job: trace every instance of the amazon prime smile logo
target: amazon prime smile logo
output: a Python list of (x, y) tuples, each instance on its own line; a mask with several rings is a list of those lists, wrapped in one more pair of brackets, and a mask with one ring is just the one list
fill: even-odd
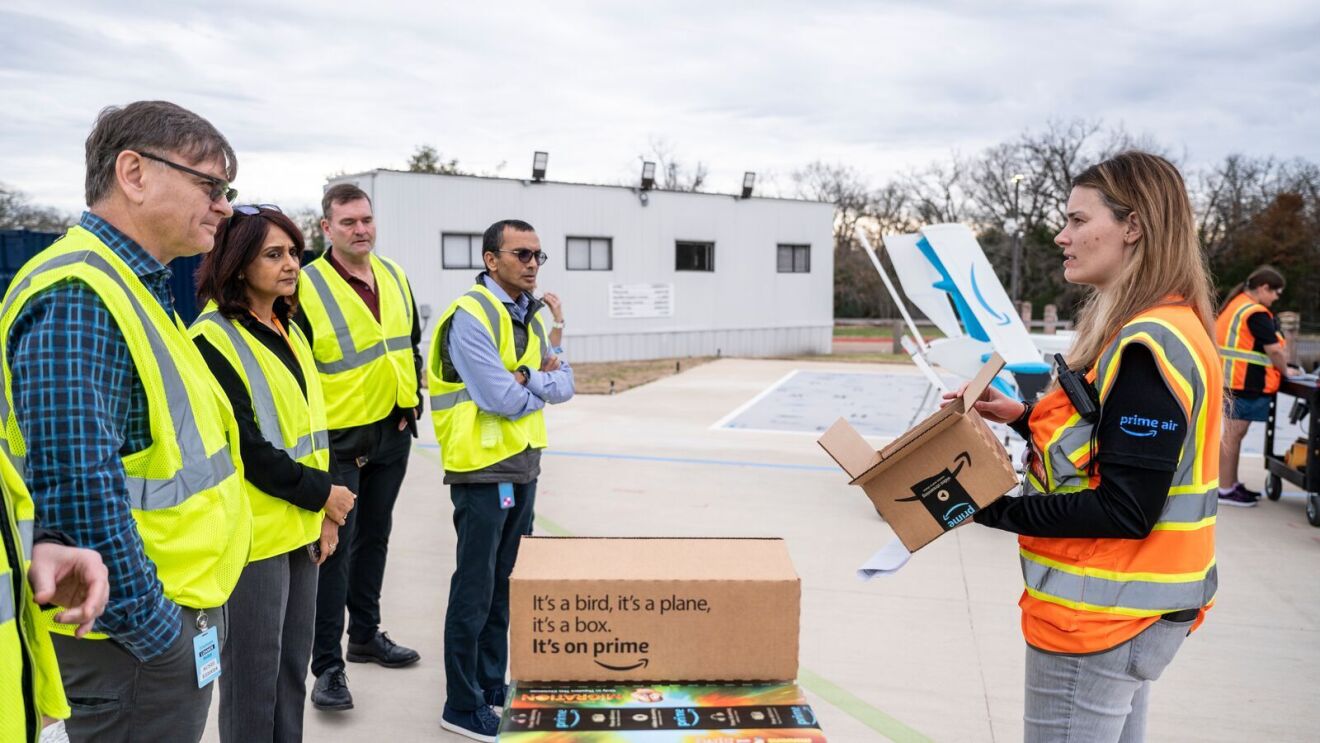
[(963, 468), (971, 465), (971, 458), (968, 452), (962, 451), (954, 459), (954, 466), (952, 470), (946, 468), (938, 473), (911, 486), (913, 496), (897, 499), (897, 502), (919, 501), (945, 530), (952, 529), (970, 518), (977, 510), (975, 502), (957, 479)]
[(1155, 437), (1161, 431), (1177, 431), (1180, 425), (1177, 421), (1169, 420), (1161, 420), (1138, 415), (1125, 415), (1120, 418), (1119, 427), (1126, 434), (1134, 437), (1143, 438)]

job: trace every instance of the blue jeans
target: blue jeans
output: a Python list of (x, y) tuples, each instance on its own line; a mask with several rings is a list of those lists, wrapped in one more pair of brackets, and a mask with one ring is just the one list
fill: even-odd
[(521, 537), (532, 533), (536, 482), (514, 485), (515, 506), (501, 510), (497, 484), (454, 484), (450, 486), (454, 508), (453, 519), (457, 535), (456, 566), (451, 582), (444, 632), (444, 655), (448, 706), (457, 711), (471, 711), (484, 704), (483, 691), (503, 688), (508, 658), (509, 578), (515, 562)]
[(1161, 619), (1132, 639), (1110, 650), (1088, 655), (1064, 655), (1047, 653), (1028, 646), (1026, 656), (1025, 741), (1030, 743), (1137, 743), (1144, 740), (1151, 683), (1159, 677), (1182, 645), (1192, 624)]

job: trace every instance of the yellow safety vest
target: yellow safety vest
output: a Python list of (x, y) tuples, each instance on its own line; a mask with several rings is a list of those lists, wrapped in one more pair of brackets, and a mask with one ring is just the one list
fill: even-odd
[(33, 525), (33, 505), (21, 476), (8, 457), (0, 457), (0, 479), (3, 489), (3, 504), (0, 508), (0, 597), (0, 741), (36, 741), (40, 734), (43, 715), (62, 720), (70, 715), (54, 650), (48, 633), (40, 621), (40, 610), (34, 602), (26, 572), (31, 560)]
[(299, 280), (299, 306), (311, 325), (314, 361), (320, 374), (330, 429), (338, 430), (374, 423), (388, 416), (395, 407), (414, 408), (418, 403), (418, 380), (412, 352), (413, 298), (401, 268), (392, 261), (374, 255), (370, 256), (379, 301), (380, 319), (379, 323), (354, 290), (326, 259), (313, 261), (302, 270)]
[[(328, 470), (330, 455), (325, 410), (319, 378), (312, 361), (311, 348), (301, 330), (291, 322), (287, 330), (288, 339), (307, 386), (305, 396), (296, 379), (282, 361), (242, 325), (221, 314), (215, 302), (209, 302), (190, 330), (193, 337), (204, 336), (226, 359), (242, 380), (250, 395), (257, 425), (266, 441), (300, 464), (322, 471)], [(245, 486), (253, 516), (253, 545), (250, 560), (255, 561), (283, 554), (318, 540), (324, 512), (309, 511), (266, 493), (245, 479)]]
[(428, 381), (433, 422), (445, 470), (457, 472), (468, 472), (485, 468), (521, 452), (529, 447), (540, 449), (548, 444), (543, 412), (539, 410), (514, 421), (478, 409), (463, 381), (447, 381), (443, 378), (440, 353), (445, 343), (453, 314), (461, 309), (476, 319), (490, 335), (505, 368), (511, 372), (524, 365), (535, 370), (541, 367), (544, 348), (550, 348), (540, 318), (536, 316), (527, 319), (528, 335), (527, 347), (521, 357), (516, 357), (512, 319), (504, 305), (484, 286), (479, 283), (450, 306), (437, 324), (428, 358)]
[[(243, 477), (236, 423), (229, 403), (177, 316), (170, 317), (124, 261), (87, 230), (77, 227), (26, 264), (13, 281), (0, 312), (0, 359), (3, 363), (4, 396), (0, 409), (5, 424), (7, 453), (16, 469), (23, 473), (26, 445), (14, 411), (7, 343), (15, 317), (30, 299), (52, 286), (71, 280), (81, 281), (99, 296), (124, 336), (148, 402), (152, 443), (145, 449), (122, 457), (127, 495), (146, 554), (154, 564), (166, 598), (186, 608), (211, 608), (225, 604), (247, 561), (251, 544), (251, 515), (242, 490)], [(72, 635), (75, 627), (52, 622), (52, 631)], [(106, 636), (93, 632), (87, 636), (100, 640)]]

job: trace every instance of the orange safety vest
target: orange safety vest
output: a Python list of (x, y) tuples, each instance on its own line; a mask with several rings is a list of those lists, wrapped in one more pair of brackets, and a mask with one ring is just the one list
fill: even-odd
[[(1148, 309), (1123, 326), (1086, 377), (1098, 390), (1102, 406), (1117, 377), (1123, 350), (1134, 342), (1149, 349), (1166, 384), (1177, 399), (1188, 421), (1182, 452), (1165, 506), (1151, 533), (1144, 539), (1019, 537), (1020, 557), (1026, 588), (1020, 600), (1023, 633), (1029, 645), (1048, 652), (1085, 654), (1106, 651), (1137, 635), (1167, 612), (1201, 608), (1193, 628), (1200, 626), (1216, 592), (1217, 584), (1214, 543), (1217, 497), (1222, 384), (1218, 354), (1203, 326), (1189, 305), (1177, 304)], [(1072, 492), (1097, 488), (1100, 483), (1093, 440), (1094, 425), (1079, 416), (1061, 389), (1054, 389), (1035, 406), (1029, 419), (1031, 456), (1024, 486), (1024, 496)], [(1164, 422), (1141, 420), (1133, 424), (1152, 428)]]
[[(1272, 319), (1273, 315), (1266, 307), (1254, 301), (1246, 293), (1239, 293), (1227, 305), (1216, 321), (1216, 339), (1223, 362), (1223, 375), (1226, 388), (1236, 391), (1259, 392), (1271, 394), (1279, 390), (1281, 375), (1269, 357), (1261, 349), (1266, 345), (1277, 343), (1282, 346), (1285, 342), (1280, 335), (1274, 340), (1257, 339), (1250, 330), (1247, 323), (1248, 318), (1258, 313), (1264, 313)], [(1264, 367), (1263, 386), (1255, 382), (1248, 382), (1248, 370), (1253, 366)]]

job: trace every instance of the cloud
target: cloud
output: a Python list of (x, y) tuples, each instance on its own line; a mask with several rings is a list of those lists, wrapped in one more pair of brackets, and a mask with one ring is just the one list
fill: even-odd
[(314, 203), (329, 173), (401, 166), (417, 144), (428, 143), (471, 168), (524, 175), (534, 148), (551, 151), (550, 177), (603, 183), (635, 179), (636, 159), (654, 136), (666, 137), (685, 160), (708, 162), (714, 187), (733, 191), (743, 170), (786, 173), (814, 159), (842, 160), (880, 180), (955, 150), (970, 153), (1054, 118), (1102, 119), (1189, 153), (1190, 164), (1208, 163), (1236, 151), (1320, 160), (1319, 56), (1313, 52), (1320, 16), (1313, 3), (1199, 3), (1195, 9), (1122, 0), (1101, 5), (1046, 1), (952, 2), (772, 1), (739, 5), (684, 0), (642, 7), (616, 3), (260, 3), (243, 0), (222, 6), (151, 2), (79, 3), (57, 9), (24, 0), (0, 16), (13, 42), (0, 50), (0, 175), (46, 203), (76, 209), (81, 188), (81, 143), (99, 107), (153, 96), (174, 100), (212, 119), (240, 151), (240, 190), (297, 203)]

